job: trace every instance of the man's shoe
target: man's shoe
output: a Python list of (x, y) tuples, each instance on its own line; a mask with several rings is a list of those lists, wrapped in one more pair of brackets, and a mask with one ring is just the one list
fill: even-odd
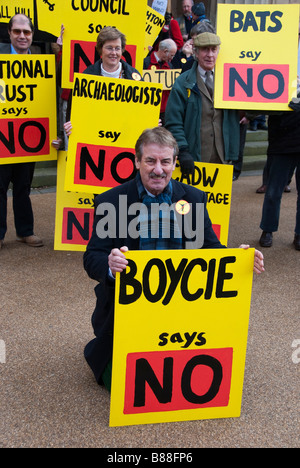
[(294, 243), (293, 241), (296, 250), (300, 250), (300, 235), (295, 234), (294, 241)]
[(32, 236), (22, 237), (17, 237), (17, 241), (20, 242), (24, 243), (31, 247), (40, 247), (44, 246), (43, 241), (35, 235), (30, 235)]
[(291, 189), (289, 185), (285, 186), (284, 192), (286, 193), (290, 193), (291, 191)]
[(261, 194), (266, 193), (267, 187), (266, 185), (263, 185), (259, 187), (256, 191), (256, 193), (257, 193)]
[(262, 247), (271, 247), (272, 245), (273, 240), (273, 236), (272, 232), (266, 232), (264, 230), (259, 241), (259, 242)]

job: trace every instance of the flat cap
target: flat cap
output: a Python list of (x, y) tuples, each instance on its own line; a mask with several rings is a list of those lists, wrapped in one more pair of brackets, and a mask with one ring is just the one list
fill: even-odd
[(221, 40), (219, 36), (213, 33), (207, 32), (205, 32), (198, 35), (193, 39), (193, 43), (195, 47), (217, 46), (221, 44)]

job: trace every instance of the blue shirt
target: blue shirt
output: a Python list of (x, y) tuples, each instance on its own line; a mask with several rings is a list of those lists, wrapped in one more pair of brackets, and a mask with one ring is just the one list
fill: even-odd
[[(11, 43), (11, 54), (16, 54), (17, 55), (18, 54), (12, 45)], [(31, 54), (31, 52), (29, 48), (27, 52), (29, 54)]]

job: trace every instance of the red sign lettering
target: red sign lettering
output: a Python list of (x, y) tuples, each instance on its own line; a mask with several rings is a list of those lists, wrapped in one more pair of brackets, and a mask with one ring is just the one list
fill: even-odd
[(94, 215), (94, 209), (70, 208), (64, 208), (63, 213), (62, 244), (81, 245), (87, 245), (91, 236), (93, 227)]
[(220, 240), (221, 234), (221, 225), (219, 225), (213, 224), (212, 227), (218, 239)]
[(40, 119), (13, 119), (15, 120), (3, 119), (0, 120), (0, 158), (22, 157), (32, 155), (46, 155), (50, 153), (49, 118), (42, 118)]
[(78, 144), (76, 155), (74, 184), (81, 184), (91, 186), (107, 187), (111, 188), (121, 184), (131, 179), (135, 174), (135, 157), (133, 148), (118, 148), (94, 145)]
[(130, 414), (202, 408), (215, 407), (228, 407), (230, 392), (232, 368), (233, 348), (219, 349), (186, 350), (127, 354), (127, 360), (125, 394), (124, 414)]
[(289, 65), (264, 65), (236, 64), (224, 64), (224, 76), (223, 99), (225, 101), (255, 102), (260, 103), (287, 103), (289, 99)]

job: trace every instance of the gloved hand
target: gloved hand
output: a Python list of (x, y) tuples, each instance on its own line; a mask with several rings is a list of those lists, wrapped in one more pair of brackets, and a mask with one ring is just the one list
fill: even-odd
[(192, 156), (187, 149), (182, 149), (178, 151), (180, 152), (179, 153), (178, 157), (181, 169), (182, 174), (185, 175), (193, 174), (194, 172), (194, 161)]
[(296, 112), (300, 112), (300, 98), (294, 98), (290, 101), (289, 106), (289, 107), (295, 111)]

